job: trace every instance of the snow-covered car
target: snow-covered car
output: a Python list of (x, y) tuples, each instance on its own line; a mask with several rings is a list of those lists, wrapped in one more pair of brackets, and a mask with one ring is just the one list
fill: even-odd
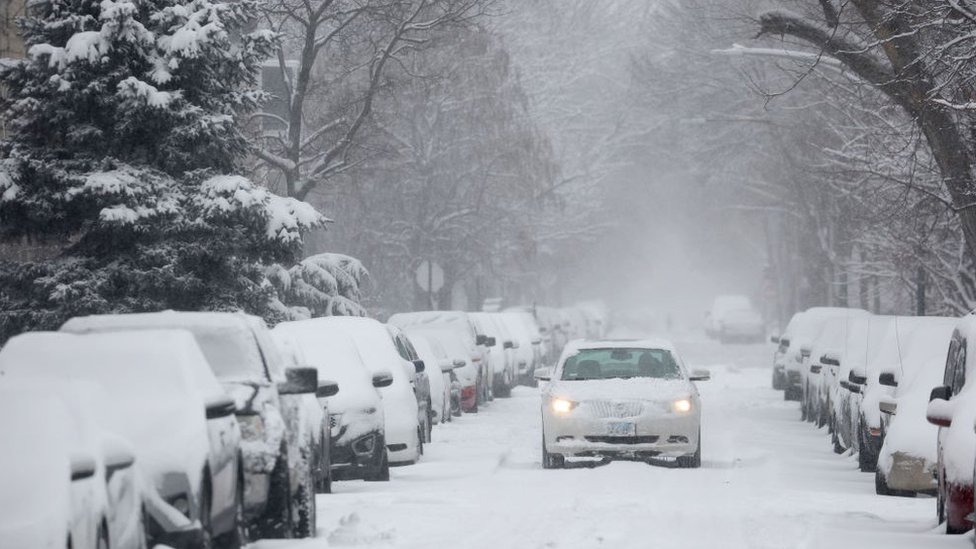
[(950, 534), (964, 533), (974, 527), (970, 517), (974, 507), (974, 464), (976, 460), (976, 381), (976, 315), (971, 313), (962, 319), (954, 330), (950, 341), (941, 385), (931, 390), (926, 415), (928, 421), (938, 427), (937, 446), (937, 514), (939, 522), (946, 522), (946, 532)]
[[(148, 501), (149, 519), (145, 527), (151, 545), (161, 543), (180, 548), (194, 548), (203, 543), (201, 535), (219, 544), (238, 545), (245, 543), (242, 502), (240, 429), (234, 415), (235, 403), (217, 381), (193, 336), (181, 330), (148, 330), (137, 332), (83, 335), (35, 331), (12, 338), (0, 352), (0, 375), (7, 379), (40, 379), (44, 376), (93, 383), (111, 398), (98, 399), (99, 417), (105, 428), (123, 437), (132, 445), (138, 465), (147, 482), (168, 506)], [(191, 528), (194, 521), (202, 528)]]
[(436, 330), (427, 329), (420, 327), (410, 327), (404, 330), (404, 335), (409, 338), (419, 357), (425, 363), (428, 373), (430, 384), (431, 406), (433, 411), (433, 419), (440, 424), (451, 420), (452, 414), (451, 392), (452, 388), (451, 373), (457, 366), (463, 366), (463, 360), (456, 364), (450, 357), (439, 339), (433, 334)]
[(786, 375), (786, 385), (784, 395), (785, 400), (801, 400), (803, 395), (804, 370), (810, 368), (808, 359), (812, 350), (813, 340), (819, 333), (825, 323), (838, 319), (845, 319), (871, 314), (860, 309), (833, 307), (814, 307), (807, 310), (792, 322), (789, 334), (789, 346), (783, 355), (784, 371)]
[(489, 369), (492, 373), (492, 396), (509, 397), (512, 389), (517, 384), (519, 376), (518, 369), (518, 359), (515, 353), (519, 345), (501, 321), (499, 313), (491, 313), (478, 312), (469, 314), (478, 332), (487, 335), (489, 339), (489, 351), (488, 359)]
[[(283, 395), (315, 394), (317, 390), (317, 371), (313, 368), (294, 368), (286, 371), (279, 352), (262, 320), (237, 313), (163, 311), (165, 312), (75, 317), (64, 324), (62, 332), (91, 333), (153, 329), (184, 329), (192, 333), (217, 378), (237, 404), (236, 413), (243, 439), (241, 445), (243, 458), (245, 515), (249, 523), (250, 535), (258, 537), (290, 538), (302, 525), (295, 520), (308, 500), (299, 481), (306, 476), (295, 468), (304, 467), (301, 456), (313, 454), (314, 448), (291, 447), (292, 443), (311, 440), (311, 437), (287, 437), (284, 413), (302, 409), (282, 405)], [(298, 420), (290, 423), (313, 428), (308, 422)]]
[[(401, 358), (414, 366), (406, 368), (407, 374), (414, 389), (414, 393), (417, 401), (419, 419), (425, 443), (432, 442), (432, 429), (434, 421), (431, 381), (429, 376), (439, 374), (439, 372), (432, 372), (428, 375), (427, 367), (414, 347), (410, 339), (406, 337), (401, 329), (395, 325), (385, 324), (387, 329)], [(431, 366), (436, 368), (436, 363)]]
[[(329, 413), (327, 403), (318, 395), (335, 395), (338, 391), (338, 384), (319, 373), (317, 394), (280, 395), (286, 424), (286, 436), (290, 438), (289, 447), (310, 449), (312, 453), (293, 456), (303, 462), (294, 464), (290, 469), (299, 475), (291, 480), (299, 486), (299, 497), (305, 500), (303, 504), (292, 508), (295, 537), (314, 537), (317, 526), (317, 516), (316, 493), (331, 493), (332, 480), (329, 429)], [(286, 371), (291, 368), (312, 367), (299, 344), (282, 331), (271, 331), (272, 336), (285, 363)]]
[[(880, 394), (877, 399), (881, 417), (882, 445), (878, 456), (876, 474), (876, 493), (883, 495), (914, 495), (918, 493), (935, 493), (937, 488), (936, 477), (937, 451), (933, 441), (937, 439), (937, 429), (926, 421), (925, 412), (932, 386), (940, 385), (944, 373), (948, 346), (958, 319), (949, 317), (917, 317), (900, 340), (899, 362), (881, 366), (879, 374), (879, 385), (888, 388), (888, 394)], [(866, 398), (864, 405), (869, 406), (873, 401)]]
[(862, 315), (847, 319), (847, 337), (842, 349), (837, 349), (833, 351), (837, 371), (836, 384), (829, 385), (831, 407), (829, 411), (831, 415), (828, 422), (830, 429), (834, 451), (839, 454), (851, 449), (858, 452), (858, 459), (864, 461), (865, 465), (871, 460), (868, 455), (860, 456), (860, 442), (865, 436), (860, 410), (861, 404), (863, 383), (856, 382), (866, 381), (867, 364), (875, 364), (875, 356), (880, 352), (895, 317), (884, 315)]
[(477, 331), (468, 313), (461, 311), (423, 311), (417, 312), (393, 314), (387, 323), (403, 328), (411, 326), (420, 326), (444, 328), (453, 331), (466, 350), (466, 359), (477, 373), (473, 389), (466, 384), (462, 389), (462, 405), (465, 412), (477, 413), (480, 404), (487, 402), (491, 387), (492, 376), (487, 359), (489, 352), (489, 343), (493, 343), (486, 335)]
[(426, 336), (439, 342), (444, 351), (455, 367), (451, 373), (452, 407), (456, 399), (456, 410), (452, 410), (456, 415), (465, 410), (477, 410), (477, 393), (478, 371), (474, 365), (468, 361), (469, 355), (466, 347), (458, 337), (455, 331), (436, 325), (428, 327), (427, 325), (418, 325), (407, 328), (408, 333), (413, 330), (423, 331)]
[(544, 468), (561, 468), (567, 458), (579, 457), (608, 459), (661, 460), (672, 461), (679, 467), (695, 468), (701, 465), (701, 402), (694, 382), (710, 379), (707, 371), (697, 370), (689, 373), (673, 345), (665, 340), (608, 341), (580, 341), (569, 344), (553, 371), (540, 370), (535, 377), (548, 383), (542, 394), (542, 422), (543, 426), (542, 457)]
[(549, 361), (545, 366), (552, 366), (554, 362), (561, 354), (565, 345), (569, 340), (567, 334), (563, 331), (559, 315), (557, 310), (551, 307), (541, 306), (534, 307), (534, 314), (537, 321), (543, 338), (548, 344), (549, 352), (548, 350)]
[(389, 481), (389, 461), (386, 449), (384, 409), (381, 395), (378, 388), (393, 383), (392, 375), (388, 373), (375, 375), (367, 369), (364, 360), (351, 337), (330, 327), (326, 319), (319, 318), (279, 323), (273, 330), (276, 338), (287, 338), (300, 347), (306, 360), (319, 371), (321, 377), (337, 382), (338, 391), (332, 395), (322, 394), (318, 400), (328, 409), (331, 447), (330, 451), (332, 474), (335, 480), (363, 479), (370, 481)]
[(773, 359), (772, 382), (772, 388), (776, 390), (785, 390), (788, 385), (785, 367), (786, 354), (790, 346), (791, 335), (798, 325), (802, 323), (800, 319), (804, 313), (799, 311), (793, 315), (786, 327), (780, 335), (771, 337), (771, 342), (777, 344), (777, 348), (774, 352)]
[[(529, 385), (534, 384), (534, 371), (544, 365), (541, 343), (542, 339), (535, 321), (531, 314), (524, 312), (502, 312), (497, 315), (506, 326), (518, 345), (515, 351), (518, 367), (518, 382)], [(598, 329), (597, 334), (603, 331)]]
[(380, 388), (384, 412), (385, 441), (390, 464), (412, 464), (422, 456), (424, 435), (421, 429), (418, 403), (411, 384), (409, 372), (417, 367), (400, 356), (384, 324), (373, 319), (358, 317), (326, 317), (317, 320), (323, 331), (335, 331), (349, 336), (356, 346), (368, 371), (375, 375), (389, 375), (393, 380), (391, 384)]
[(109, 510), (104, 469), (97, 462), (98, 451), (93, 449), (73, 429), (72, 411), (57, 397), (46, 392), (28, 391), (5, 382), (0, 388), (0, 430), (3, 434), (3, 447), (0, 451), (0, 534), (0, 547), (58, 549), (66, 547), (78, 549), (103, 549), (108, 547), (110, 533), (107, 526)]
[(802, 382), (801, 419), (814, 423), (819, 427), (829, 424), (830, 397), (829, 386), (838, 380), (839, 360), (835, 353), (837, 349), (843, 349), (847, 338), (847, 333), (850, 323), (847, 318), (842, 318), (837, 321), (829, 321), (823, 324), (819, 334), (813, 338), (809, 355), (805, 360), (806, 367), (801, 371)]
[(711, 308), (706, 314), (705, 327), (706, 335), (711, 338), (719, 340), (723, 343), (742, 341), (751, 342), (762, 341), (765, 336), (765, 325), (761, 315), (747, 296), (739, 295), (722, 295), (715, 298)]

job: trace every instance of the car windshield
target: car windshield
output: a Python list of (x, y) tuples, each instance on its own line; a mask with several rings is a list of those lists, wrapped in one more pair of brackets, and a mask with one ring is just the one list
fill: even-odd
[(583, 349), (567, 359), (563, 367), (561, 379), (577, 381), (622, 378), (680, 379), (682, 375), (681, 370), (670, 351), (659, 349), (635, 348), (607, 348), (605, 349)]

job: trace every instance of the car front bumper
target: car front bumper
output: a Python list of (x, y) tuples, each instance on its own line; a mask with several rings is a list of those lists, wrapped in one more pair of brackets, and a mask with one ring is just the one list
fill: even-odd
[(377, 432), (370, 432), (351, 441), (340, 444), (333, 441), (331, 449), (331, 469), (334, 480), (341, 480), (362, 479), (370, 472), (378, 469), (382, 464), (383, 456), (385, 452), (385, 441), (383, 435)]
[[(654, 417), (620, 418), (559, 417), (551, 413), (544, 413), (544, 435), (547, 452), (569, 457), (602, 457), (626, 459), (674, 458), (695, 453), (699, 445), (700, 417), (696, 412), (685, 415), (667, 414)], [(635, 436), (608, 436), (609, 424), (619, 422), (631, 422), (635, 424)]]

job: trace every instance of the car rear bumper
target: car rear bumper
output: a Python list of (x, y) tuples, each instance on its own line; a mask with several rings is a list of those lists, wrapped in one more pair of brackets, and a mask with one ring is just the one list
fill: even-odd
[(890, 468), (883, 473), (890, 489), (917, 492), (934, 492), (938, 487), (935, 475), (936, 465), (928, 460), (901, 452), (894, 452), (891, 457)]

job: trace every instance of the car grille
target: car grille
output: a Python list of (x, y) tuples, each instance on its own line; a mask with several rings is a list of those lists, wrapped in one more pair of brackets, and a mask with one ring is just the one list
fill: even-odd
[(657, 442), (659, 438), (658, 436), (586, 436), (585, 439), (589, 442), (615, 444), (651, 444)]
[(644, 406), (642, 401), (587, 401), (586, 404), (593, 416), (599, 418), (627, 418), (639, 416), (643, 413)]

